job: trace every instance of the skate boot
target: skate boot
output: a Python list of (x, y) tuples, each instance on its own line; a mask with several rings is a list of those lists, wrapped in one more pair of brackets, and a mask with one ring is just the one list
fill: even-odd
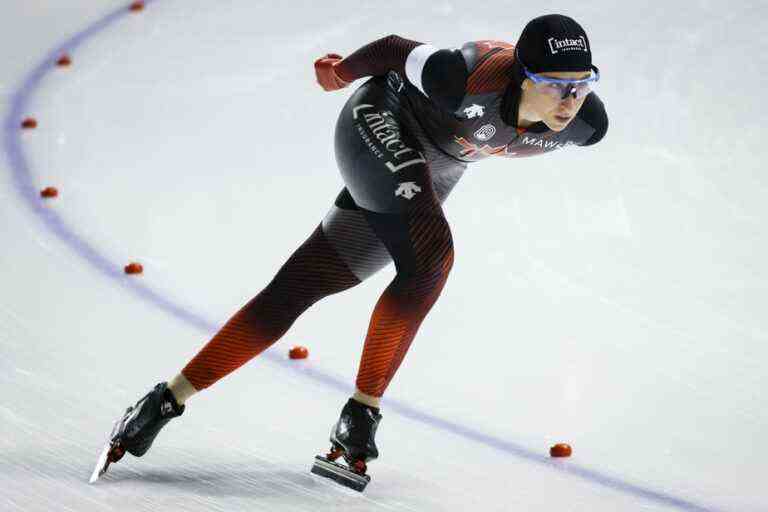
[(119, 461), (124, 455), (126, 451), (137, 457), (144, 455), (149, 449), (158, 433), (172, 418), (180, 416), (184, 411), (186, 407), (177, 403), (166, 382), (162, 382), (157, 385), (133, 406), (129, 407), (121, 418), (115, 422), (112, 432), (91, 477), (92, 483), (106, 472), (110, 463)]
[[(331, 451), (325, 456), (316, 456), (315, 463), (312, 468), (312, 473), (332, 479), (346, 486), (362, 492), (370, 481), (370, 476), (366, 474), (367, 468), (366, 462), (378, 458), (378, 450), (375, 443), (375, 436), (378, 425), (382, 418), (378, 408), (368, 406), (350, 398), (342, 410), (341, 415), (331, 432)], [(346, 465), (338, 464), (337, 460), (343, 457)]]

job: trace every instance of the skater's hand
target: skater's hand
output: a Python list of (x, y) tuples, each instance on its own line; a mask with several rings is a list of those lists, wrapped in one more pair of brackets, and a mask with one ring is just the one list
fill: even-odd
[(317, 81), (325, 91), (332, 91), (342, 89), (351, 83), (343, 80), (338, 74), (335, 68), (341, 61), (342, 57), (336, 54), (328, 54), (316, 60), (314, 64)]

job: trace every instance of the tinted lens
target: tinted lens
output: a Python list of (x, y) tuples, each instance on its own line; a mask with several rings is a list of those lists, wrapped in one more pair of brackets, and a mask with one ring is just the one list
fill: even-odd
[(576, 94), (576, 99), (580, 99), (586, 96), (591, 90), (590, 83), (580, 83), (578, 84), (574, 84), (573, 90)]
[(539, 91), (547, 94), (557, 99), (566, 99), (567, 95), (575, 93), (578, 100), (586, 96), (591, 90), (589, 83), (561, 83), (541, 82), (536, 85)]

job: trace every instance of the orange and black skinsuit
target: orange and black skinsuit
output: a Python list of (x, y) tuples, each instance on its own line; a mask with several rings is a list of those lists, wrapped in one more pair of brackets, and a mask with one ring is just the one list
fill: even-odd
[(607, 118), (601, 100), (591, 92), (576, 118), (561, 132), (552, 132), (541, 122), (524, 130), (515, 128), (522, 76), (511, 44), (493, 41), (469, 42), (459, 49), (439, 49), (395, 36), (388, 36), (363, 47), (340, 62), (336, 72), (347, 83), (366, 76), (373, 76), (353, 93), (340, 114), (335, 131), (335, 152), (340, 170), (346, 185), (321, 223), (280, 269), (269, 285), (237, 312), (181, 372), (199, 390), (206, 388), (276, 342), (308, 307), (324, 297), (351, 288), (393, 261), (397, 272), (376, 305), (370, 321), (356, 383), (359, 390), (371, 396), (381, 396), (400, 365), (423, 319), (439, 296), (452, 267), (454, 255), (451, 233), (441, 206), (469, 163), (491, 156), (518, 157), (538, 154), (574, 145), (591, 145), (601, 140), (607, 129)]

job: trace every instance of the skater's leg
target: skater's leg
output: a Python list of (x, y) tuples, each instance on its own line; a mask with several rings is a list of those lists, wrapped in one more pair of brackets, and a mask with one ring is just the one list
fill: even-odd
[(323, 222), (285, 264), (267, 287), (235, 315), (170, 383), (160, 383), (126, 412), (118, 422), (92, 476), (92, 482), (105, 472), (110, 463), (119, 460), (126, 451), (139, 457), (146, 452), (159, 432), (167, 422), (183, 413), (184, 403), (188, 398), (227, 374), (269, 346), (285, 332), (300, 314), (312, 304), (324, 297), (355, 285), (374, 273), (391, 261), (387, 250), (368, 225), (347, 191), (343, 190)]
[(441, 293), (452, 267), (454, 251), (450, 230), (430, 181), (426, 166), (421, 171), (413, 170), (406, 177), (419, 187), (420, 192), (398, 206), (393, 213), (364, 212), (366, 219), (390, 252), (395, 263), (397, 273), (378, 301), (370, 321), (356, 382), (357, 390), (352, 399), (347, 402), (331, 435), (332, 451), (327, 457), (331, 461), (342, 454), (353, 472), (365, 474), (366, 462), (379, 456), (375, 441), (375, 433), (381, 419), (378, 402), (400, 366), (423, 320)]
[(302, 312), (322, 298), (355, 286), (391, 262), (388, 251), (369, 226), (345, 188), (339, 195), (322, 223), (302, 246), (296, 251), (264, 290), (237, 313), (169, 385), (180, 404), (196, 392), (205, 388), (257, 355), (279, 339)]
[(376, 305), (370, 321), (356, 383), (358, 392), (358, 400), (374, 407), (379, 406), (374, 399), (382, 396), (401, 363), (423, 320), (441, 293), (452, 267), (454, 254), (451, 233), (439, 203), (426, 179), (421, 194), (417, 195), (402, 213), (394, 214), (366, 212), (366, 217), (387, 246), (395, 262), (397, 274), (381, 296)]
[(227, 322), (211, 340), (186, 366), (181, 373), (197, 391), (203, 390), (241, 366), (276, 342), (305, 310), (319, 300), (329, 295), (340, 292), (358, 284), (359, 280), (339, 257), (323, 233), (322, 226), (318, 226), (309, 238), (293, 254), (265, 289), (250, 301)]
[[(361, 491), (367, 482), (366, 462), (379, 456), (374, 436), (382, 417), (379, 408), (380, 399), (402, 362), (421, 323), (441, 293), (453, 264), (453, 245), (450, 230), (440, 206), (462, 175), (466, 166), (434, 147), (408, 111), (407, 102), (400, 97), (404, 85), (395, 74), (370, 80), (352, 96), (342, 111), (337, 124), (335, 139), (337, 161), (350, 195), (358, 206), (363, 218), (394, 261), (397, 273), (376, 304), (368, 329), (353, 396), (345, 404), (330, 436), (331, 449), (327, 455), (317, 457), (312, 471)], [(348, 465), (343, 466), (335, 462), (342, 456)]]

